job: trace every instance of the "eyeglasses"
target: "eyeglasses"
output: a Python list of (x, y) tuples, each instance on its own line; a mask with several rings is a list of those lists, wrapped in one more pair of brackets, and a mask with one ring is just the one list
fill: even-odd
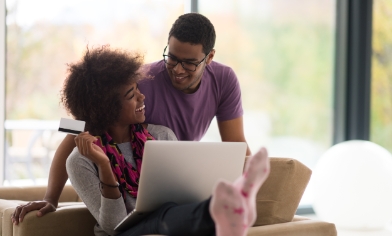
[(171, 67), (175, 67), (178, 63), (180, 63), (182, 67), (186, 70), (194, 72), (197, 68), (206, 58), (209, 54), (209, 53), (198, 63), (194, 63), (186, 61), (182, 61), (165, 54), (165, 52), (167, 48), (167, 46), (166, 46), (163, 53), (164, 62), (169, 66)]

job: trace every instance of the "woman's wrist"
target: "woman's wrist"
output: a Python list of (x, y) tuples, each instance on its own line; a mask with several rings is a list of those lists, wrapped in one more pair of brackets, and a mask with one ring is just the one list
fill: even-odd
[(111, 168), (110, 164), (110, 160), (106, 157), (105, 159), (100, 160), (95, 163), (96, 164), (98, 168), (105, 168), (109, 167)]

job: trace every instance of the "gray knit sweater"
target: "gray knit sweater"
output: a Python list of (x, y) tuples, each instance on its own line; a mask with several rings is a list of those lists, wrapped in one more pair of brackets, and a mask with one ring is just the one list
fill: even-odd
[[(113, 235), (117, 234), (114, 230), (115, 226), (130, 212), (134, 209), (136, 199), (127, 194), (126, 197), (126, 203), (124, 203), (124, 199), (121, 197), (117, 199), (110, 199), (103, 197), (100, 191), (99, 186), (100, 181), (96, 170), (92, 161), (79, 153), (79, 152), (76, 146), (66, 161), (66, 167), (69, 178), (74, 188), (93, 216), (98, 221), (94, 228), (95, 236)], [(166, 127), (158, 125), (153, 125), (149, 124), (147, 128), (150, 133), (158, 140), (178, 140), (173, 132), (173, 131)], [(135, 165), (132, 155), (131, 145), (129, 143), (118, 144), (118, 145), (126, 160), (130, 164)]]

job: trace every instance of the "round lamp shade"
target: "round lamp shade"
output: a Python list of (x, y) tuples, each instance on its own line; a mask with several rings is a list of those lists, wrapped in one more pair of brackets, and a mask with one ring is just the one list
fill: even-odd
[(386, 224), (392, 219), (392, 155), (384, 148), (374, 143), (368, 141), (354, 140), (350, 140), (334, 145), (321, 156), (313, 172), (314, 209), (317, 216), (322, 220), (335, 223), (336, 227), (359, 230), (368, 230), (384, 228)]

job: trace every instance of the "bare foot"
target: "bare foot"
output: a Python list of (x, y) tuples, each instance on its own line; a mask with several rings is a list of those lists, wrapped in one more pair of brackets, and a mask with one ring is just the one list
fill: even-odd
[(242, 236), (246, 235), (248, 228), (252, 226), (256, 219), (257, 213), (256, 211), (255, 200), (257, 192), (268, 176), (270, 169), (270, 165), (266, 149), (262, 148), (259, 152), (249, 158), (245, 167), (244, 174), (237, 179), (233, 184), (222, 181), (218, 183), (214, 190), (210, 205), (210, 212), (215, 224), (217, 236), (227, 235), (230, 236)]

